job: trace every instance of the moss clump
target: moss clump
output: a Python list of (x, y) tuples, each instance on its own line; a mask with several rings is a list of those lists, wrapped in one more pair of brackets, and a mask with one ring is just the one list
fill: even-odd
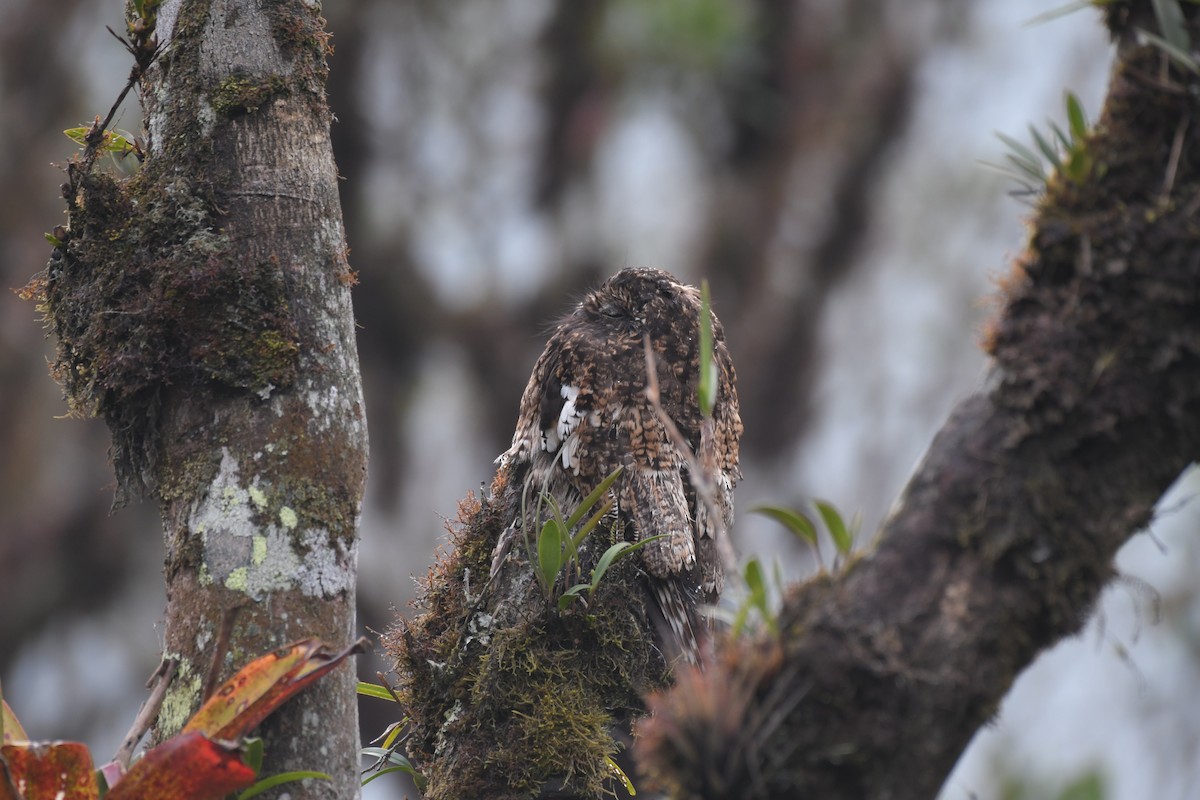
[[(545, 600), (519, 539), (495, 576), (489, 579), (493, 549), (502, 531), (520, 512), (519, 482), (503, 467), (493, 484), (490, 500), (466, 499), (450, 532), (455, 551), (439, 559), (423, 584), (417, 604), (422, 611), (411, 623), (401, 619), (385, 640), (400, 679), (401, 696), (412, 726), (406, 744), (408, 755), (429, 780), (428, 798), (493, 797), (533, 797), (546, 790), (581, 797), (599, 797), (616, 792), (608, 762), (622, 747), (617, 741), (643, 711), (642, 694), (668, 684), (667, 666), (655, 645), (646, 613), (646, 600), (635, 558), (617, 562), (587, 606), (577, 602), (561, 613)], [(619, 529), (591, 535), (612, 538), (622, 535)]]
[(252, 265), (235, 260), (229, 239), (218, 227), (215, 205), (185, 179), (169, 171), (160, 160), (147, 162), (135, 177), (122, 181), (74, 162), (69, 167), (68, 199), (70, 226), (44, 272), (32, 284), (58, 345), (52, 372), (64, 387), (70, 413), (103, 416), (114, 434), (113, 457), (120, 493), (141, 486), (141, 476), (154, 457), (147, 452), (164, 392), (219, 388), (265, 394), (295, 382), (300, 347), (280, 264), (273, 257)]
[(264, 78), (254, 78), (241, 73), (237, 73), (222, 80), (209, 96), (213, 108), (219, 115), (226, 116), (256, 111), (276, 97), (284, 97), (290, 94), (290, 89), (287, 79), (280, 75), (271, 75)]

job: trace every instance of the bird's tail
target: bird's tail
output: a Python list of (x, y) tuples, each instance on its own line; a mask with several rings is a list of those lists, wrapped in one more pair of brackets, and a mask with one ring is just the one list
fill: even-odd
[(689, 590), (682, 580), (673, 578), (665, 579), (650, 577), (648, 583), (654, 601), (655, 625), (660, 647), (671, 664), (681, 659), (688, 664), (699, 665), (701, 661), (701, 643), (707, 636), (707, 625), (698, 612), (698, 597), (696, 592)]

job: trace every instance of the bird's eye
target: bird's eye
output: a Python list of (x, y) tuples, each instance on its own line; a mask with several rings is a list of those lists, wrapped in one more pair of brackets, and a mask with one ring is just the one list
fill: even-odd
[(626, 315), (623, 309), (618, 304), (611, 302), (607, 302), (600, 306), (599, 312), (604, 316), (612, 318), (620, 318)]

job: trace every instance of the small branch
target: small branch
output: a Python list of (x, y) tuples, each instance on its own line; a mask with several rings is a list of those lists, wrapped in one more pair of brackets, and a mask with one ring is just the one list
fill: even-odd
[(229, 648), (234, 622), (242, 606), (234, 606), (226, 610), (222, 618), (211, 660), (201, 696), (202, 701), (208, 700), (216, 690), (221, 671), (221, 664)]
[(177, 659), (164, 657), (145, 686), (152, 691), (140, 709), (113, 760), (121, 765), (123, 769), (128, 769), (135, 747), (156, 720), (167, 690), (178, 666)]

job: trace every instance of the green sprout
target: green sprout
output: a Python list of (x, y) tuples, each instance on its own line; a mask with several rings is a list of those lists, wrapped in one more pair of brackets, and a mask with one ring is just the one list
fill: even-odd
[[(1080, 184), (1092, 174), (1094, 163), (1086, 144), (1090, 134), (1090, 126), (1081, 103), (1074, 93), (1068, 91), (1063, 94), (1068, 125), (1066, 130), (1053, 121), (1048, 122), (1050, 131), (1047, 136), (1031, 124), (1029, 128), (1035, 147), (1027, 146), (1011, 136), (999, 132), (995, 134), (1010, 150), (1005, 155), (1009, 165), (983, 164), (1015, 180), (1022, 188), (1018, 194), (1034, 195), (1043, 190), (1055, 172), (1072, 183)], [(1047, 170), (1047, 162), (1052, 170)]]
[[(535, 573), (547, 601), (555, 604), (559, 611), (564, 611), (575, 599), (592, 598), (606, 573), (618, 561), (666, 534), (651, 536), (636, 542), (620, 541), (608, 547), (591, 570), (586, 581), (580, 581), (582, 549), (585, 540), (613, 508), (613, 499), (607, 496), (612, 486), (623, 471), (619, 466), (599, 484), (579, 505), (569, 517), (565, 518), (555, 499), (544, 491), (539, 498), (539, 511), (544, 508), (550, 511), (538, 534), (532, 559), (536, 565)], [(564, 585), (572, 584), (556, 596), (556, 587), (560, 585), (560, 575)]]
[(861, 518), (857, 513), (848, 524), (835, 506), (827, 501), (815, 499), (810, 502), (821, 523), (819, 527), (813, 515), (800, 510), (772, 505), (761, 505), (751, 509), (751, 513), (759, 513), (776, 521), (820, 554), (819, 543), (819, 531), (823, 529), (832, 543), (839, 558), (848, 557), (852, 550), (854, 541), (861, 523)]
[[(409, 719), (405, 717), (399, 721), (391, 723), (380, 736), (371, 743), (381, 745), (361, 748), (360, 754), (377, 760), (363, 772), (372, 773), (362, 780), (363, 786), (381, 776), (392, 772), (402, 772), (410, 776), (418, 789), (424, 791), (428, 781), (415, 767), (410, 760), (396, 752), (401, 732), (406, 728)], [(399, 703), (400, 699), (393, 688), (385, 683), (377, 684), (358, 682), (356, 688), (358, 695)]]

